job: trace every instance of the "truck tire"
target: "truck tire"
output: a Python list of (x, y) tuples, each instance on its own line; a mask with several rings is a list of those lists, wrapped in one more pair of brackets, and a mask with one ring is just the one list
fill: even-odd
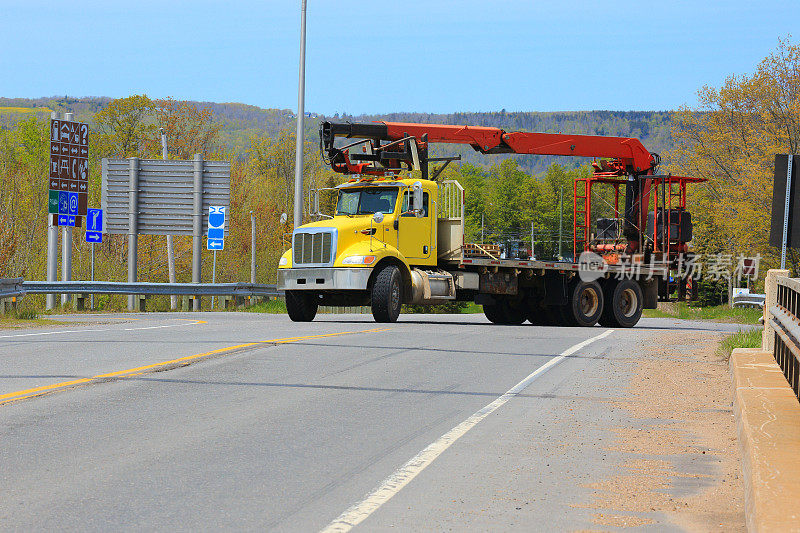
[(402, 288), (401, 284), (402, 280), (400, 271), (395, 265), (387, 265), (378, 272), (375, 278), (371, 293), (371, 307), (373, 316), (376, 322), (383, 323), (392, 323), (396, 321), (400, 313), (402, 302)]
[(502, 307), (502, 303), (496, 303), (494, 304), (482, 304), (483, 311), (487, 319), (494, 324), (505, 324), (505, 318)]
[(603, 292), (599, 284), (595, 281), (588, 282), (580, 280), (572, 284), (570, 288), (568, 302), (566, 305), (561, 307), (561, 312), (562, 318), (566, 325), (584, 327), (591, 327), (595, 325), (600, 318), (604, 308), (604, 301)]
[(642, 314), (643, 304), (643, 295), (639, 285), (636, 281), (625, 279), (627, 280), (606, 280), (604, 288), (606, 303), (599, 321), (604, 327), (615, 327), (630, 328), (637, 324)]
[(509, 325), (520, 325), (526, 321), (527, 317), (527, 307), (524, 301), (513, 301), (509, 298), (506, 298), (501, 301), (501, 308), (503, 312), (505, 321), (502, 323)]
[(288, 314), (291, 320), (297, 322), (308, 322), (313, 321), (318, 309), (318, 304), (316, 294), (305, 291), (286, 291), (285, 297)]
[(538, 301), (530, 300), (527, 301), (527, 311), (526, 315), (527, 319), (532, 325), (547, 326), (556, 325), (556, 321), (553, 315), (553, 310), (542, 304)]

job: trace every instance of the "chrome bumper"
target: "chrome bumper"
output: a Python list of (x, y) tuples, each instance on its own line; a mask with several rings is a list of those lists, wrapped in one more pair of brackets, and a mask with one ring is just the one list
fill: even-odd
[(277, 270), (277, 289), (282, 290), (323, 290), (327, 289), (338, 290), (366, 290), (368, 281), (373, 269), (367, 268), (285, 268)]

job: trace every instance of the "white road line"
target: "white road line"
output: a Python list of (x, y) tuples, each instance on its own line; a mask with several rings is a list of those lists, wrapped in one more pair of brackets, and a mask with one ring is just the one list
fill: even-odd
[(194, 321), (187, 323), (143, 327), (137, 328), (130, 328), (118, 329), (114, 328), (98, 329), (66, 330), (43, 332), (9, 335), (0, 336), (0, 339), (7, 338), (12, 338), (34, 336), (39, 336), (59, 334), (94, 332), (117, 331), (131, 331), (153, 329), (167, 328), (191, 325), (202, 323), (202, 321)]
[(536, 378), (570, 355), (594, 342), (603, 339), (615, 330), (608, 330), (603, 333), (570, 347), (537, 369), (501, 396), (472, 415), (428, 446), (385, 479), (382, 483), (362, 500), (349, 508), (322, 530), (322, 533), (337, 532), (347, 532), (367, 518), (402, 489), (449, 447), (472, 428), (489, 415), (498, 409), (529, 386)]

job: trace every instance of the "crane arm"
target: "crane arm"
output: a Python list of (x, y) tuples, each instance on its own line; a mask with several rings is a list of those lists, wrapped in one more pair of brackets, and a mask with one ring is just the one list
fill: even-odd
[(381, 141), (396, 143), (400, 141), (408, 143), (413, 138), (419, 149), (427, 150), (427, 143), (467, 144), (477, 151), (488, 154), (508, 153), (611, 158), (608, 168), (618, 173), (641, 174), (652, 173), (659, 162), (658, 156), (649, 152), (637, 138), (522, 132), (507, 132), (499, 128), (489, 127), (389, 122), (361, 123), (336, 123), (326, 122), (321, 125), (320, 139), (322, 148), (331, 159), (335, 171), (349, 173), (369, 173), (368, 164), (351, 162), (347, 154), (334, 147), (334, 141), (336, 136), (374, 140), (379, 147)]

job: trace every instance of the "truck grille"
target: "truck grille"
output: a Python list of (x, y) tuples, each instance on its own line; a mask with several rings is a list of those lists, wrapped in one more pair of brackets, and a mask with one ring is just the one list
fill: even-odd
[(293, 249), (293, 263), (298, 266), (303, 265), (326, 265), (332, 263), (334, 256), (334, 249), (335, 241), (333, 231), (327, 230), (328, 231), (310, 232), (297, 232), (294, 234)]

